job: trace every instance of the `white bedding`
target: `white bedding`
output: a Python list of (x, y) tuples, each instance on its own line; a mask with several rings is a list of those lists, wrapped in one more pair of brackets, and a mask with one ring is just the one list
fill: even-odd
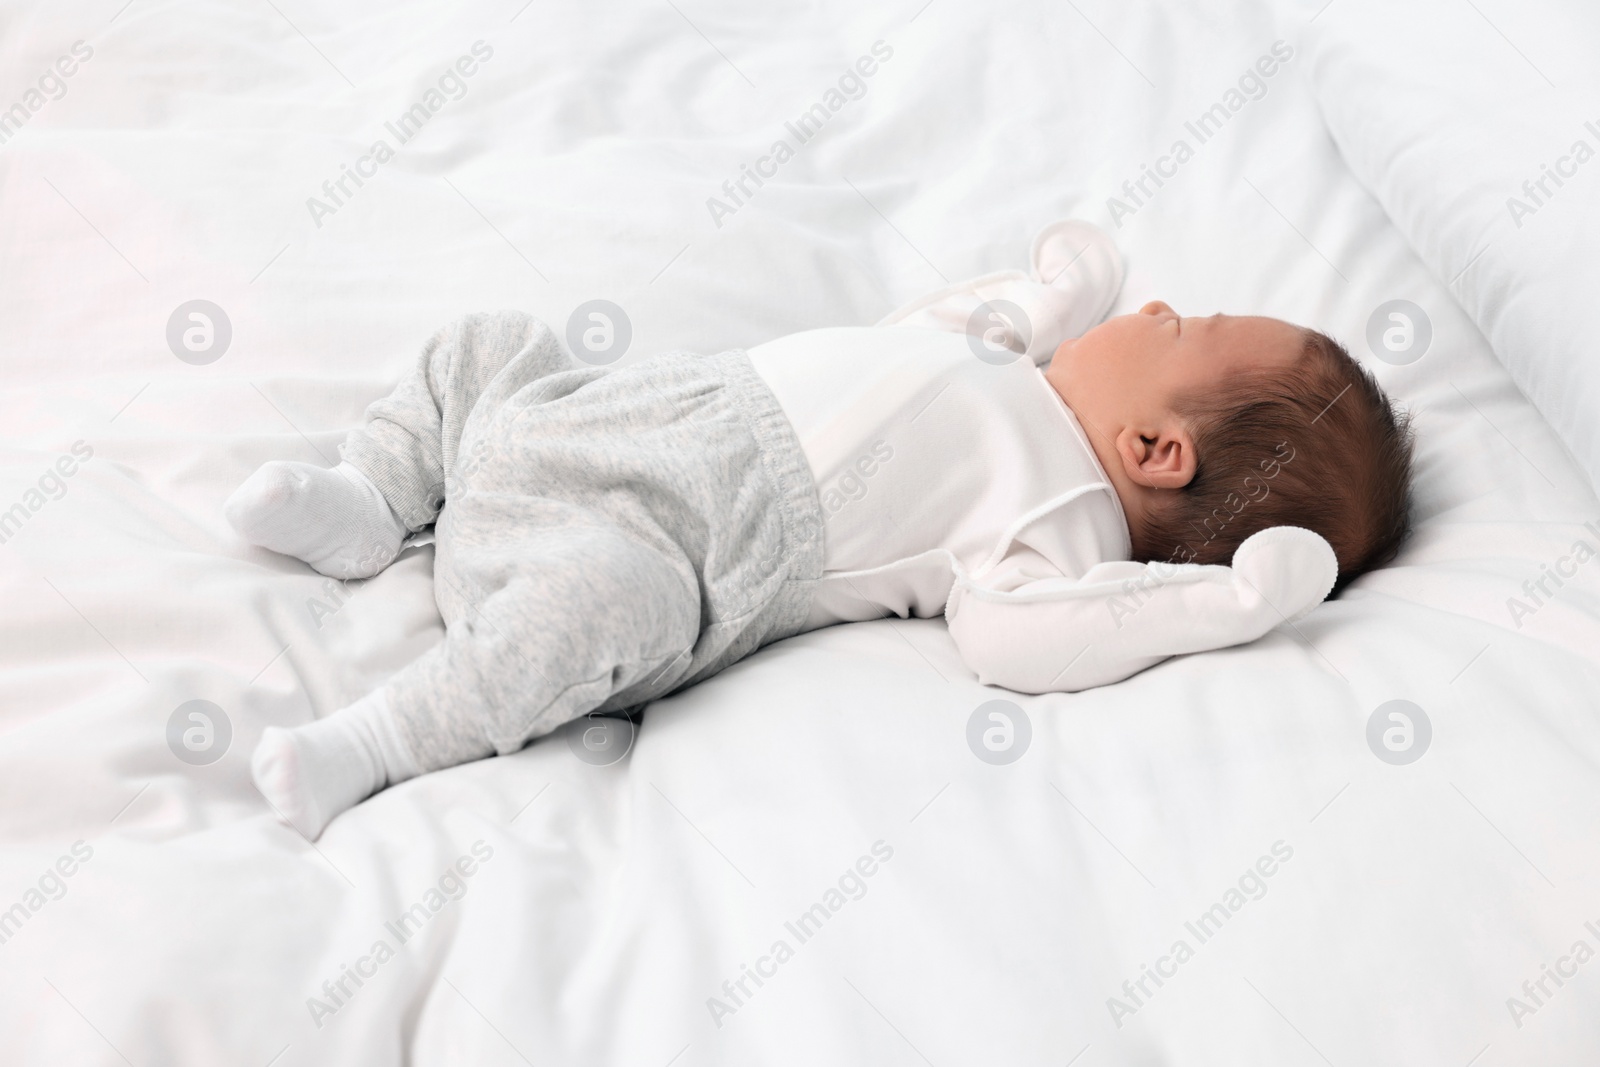
[[(1435, 275), (1446, 280), (1525, 392), (1600, 488), (1600, 359), (1588, 316), (1571, 312), (1591, 302), (1600, 283), (1600, 164), (1600, 94), (1592, 47), (1600, 38), (1600, 8), (1554, 0), (1529, 0), (1463, 21), (1447, 49), (1432, 47), (1440, 26), (1459, 10), (1450, 0), (1416, 0), (1400, 7), (1380, 0), (1347, 0), (1318, 20), (1307, 63), (1323, 115), (1354, 173), (1373, 193)], [(1309, 16), (1319, 0), (1306, 0)]]
[[(758, 13), (734, 4), (210, 5), (113, 1), (29, 8), (4, 29), (3, 109), (83, 39), (94, 52), (0, 149), (1, 507), (27, 510), (0, 548), (0, 1060), (21, 1064), (877, 1063), (1591, 1065), (1600, 1046), (1600, 964), (1568, 955), (1577, 940), (1599, 947), (1600, 561), (1573, 562), (1573, 542), (1599, 543), (1600, 499), (1472, 324), (1344, 165), (1293, 58), (1203, 143), (1186, 129), (1280, 41), (1303, 48), (1306, 11), (1217, 4), (1018, 3), (1004, 11), (946, 0), (876, 8), (834, 0)], [(1264, 311), (1330, 329), (1359, 352), (1374, 308), (1407, 298), (1432, 320), (1431, 349), (1412, 365), (1372, 364), (1418, 419), (1418, 532), (1397, 563), (1253, 646), (1172, 661), (1116, 686), (1070, 696), (1020, 697), (976, 685), (939, 622), (871, 622), (788, 640), (647, 712), (627, 758), (605, 767), (579, 761), (566, 738), (405, 784), (340, 818), (313, 849), (270, 817), (248, 782), (247, 753), (265, 725), (299, 723), (353, 700), (440, 636), (425, 546), (345, 598), (300, 564), (240, 545), (218, 513), (231, 487), (269, 457), (333, 462), (341, 435), (397, 378), (431, 330), (466, 310), (521, 306), (558, 326), (586, 299), (615, 300), (632, 320), (631, 359), (664, 349), (745, 347), (800, 328), (865, 323), (942, 282), (1025, 264), (1028, 238), (1046, 221), (1072, 213), (1113, 229), (1131, 265), (1119, 312), (1159, 295), (1183, 311)], [(410, 140), (330, 214), (306, 207), (481, 39), (493, 52)], [(893, 55), (732, 214), (706, 207), (880, 40)], [(966, 741), (973, 711), (999, 697), (1026, 709), (1032, 745), (1009, 766), (980, 761)], [(225, 309), (233, 339), (214, 363), (180, 362), (165, 338), (175, 308), (201, 298)], [(1391, 766), (1368, 749), (1368, 718), (1392, 699), (1425, 709), (1432, 743), (1417, 762)], [(232, 735), (215, 763), (186, 764), (168, 744), (168, 721), (196, 698), (221, 707)], [(1106, 203), (1148, 163), (1174, 174), (1129, 213)], [(1515, 616), (1507, 602), (1553, 567), (1572, 570), (1558, 594)], [(1577, 970), (1534, 1005), (1522, 988), (1548, 965)], [(786, 927), (819, 902), (831, 917), (804, 942)], [(1186, 927), (1219, 903), (1229, 918), (1203, 942)], [(1159, 963), (1171, 974), (1135, 1000), (1122, 988)], [(386, 925), (421, 903), (405, 943)], [(332, 1002), (346, 965), (370, 974)], [(746, 965), (772, 975), (733, 998)], [(80, 440), (93, 456), (46, 474)], [(1508, 0), (1474, 0), (1492, 20)]]

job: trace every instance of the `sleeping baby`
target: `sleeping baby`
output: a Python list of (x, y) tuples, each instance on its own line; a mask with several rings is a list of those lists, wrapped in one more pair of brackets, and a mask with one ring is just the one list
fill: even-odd
[(1161, 301), (1101, 323), (1122, 285), (1121, 259), (1105, 234), (1081, 221), (1050, 226), (1034, 243), (1032, 273), (1000, 272), (931, 294), (869, 328), (821, 329), (711, 356), (676, 351), (615, 367), (590, 366), (565, 352), (549, 328), (521, 312), (469, 316), (440, 330), (393, 393), (371, 405), (332, 469), (279, 460), (263, 465), (228, 498), (224, 514), (246, 539), (340, 579), (369, 578), (394, 561), (410, 535), (435, 527), (435, 596), (447, 630), (441, 642), (354, 704), (295, 729), (267, 728), (251, 760), (255, 784), (283, 819), (311, 839), (336, 815), (383, 788), (420, 774), (516, 750), (578, 716), (628, 711), (708, 677), (765, 645), (823, 625), (888, 617), (945, 617), (956, 648), (980, 682), (1024, 692), (1073, 691), (1117, 681), (1171, 656), (1239, 644), (1310, 611), (1336, 587), (1393, 558), (1408, 531), (1411, 431), (1367, 371), (1326, 335), (1267, 317), (1182, 317)]

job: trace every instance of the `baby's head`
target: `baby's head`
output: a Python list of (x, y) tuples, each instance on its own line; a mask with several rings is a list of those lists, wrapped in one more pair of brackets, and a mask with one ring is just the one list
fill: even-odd
[(1336, 342), (1320, 333), (1272, 318), (1217, 315), (1205, 318), (1180, 317), (1164, 303), (1152, 302), (1136, 313), (1111, 319), (1058, 349), (1046, 376), (1081, 422), (1118, 493), (1129, 522), (1134, 560), (1226, 564), (1245, 537), (1272, 526), (1293, 525), (1313, 530), (1329, 541), (1339, 561), (1339, 585), (1392, 559), (1409, 532), (1412, 440), (1408, 417), (1397, 412), (1371, 375)]

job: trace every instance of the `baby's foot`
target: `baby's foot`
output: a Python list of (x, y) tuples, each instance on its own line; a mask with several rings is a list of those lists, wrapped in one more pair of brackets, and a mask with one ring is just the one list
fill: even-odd
[(353, 774), (319, 776), (315, 758), (301, 747), (292, 731), (271, 727), (265, 731), (251, 758), (252, 777), (258, 789), (281, 819), (309, 840), (315, 840), (333, 816), (370, 795), (369, 778), (359, 767)]
[(281, 818), (309, 840), (316, 840), (330, 820), (388, 785), (416, 775), (419, 771), (406, 743), (399, 736), (380, 690), (331, 716), (291, 730), (268, 727), (251, 757), (252, 777), (258, 789)]
[(366, 578), (379, 572), (397, 557), (408, 530), (396, 516), (376, 486), (358, 468), (342, 462), (331, 470), (300, 462), (274, 461), (264, 464), (232, 493), (222, 508), (226, 519), (251, 543), (301, 559), (323, 574), (341, 579)]

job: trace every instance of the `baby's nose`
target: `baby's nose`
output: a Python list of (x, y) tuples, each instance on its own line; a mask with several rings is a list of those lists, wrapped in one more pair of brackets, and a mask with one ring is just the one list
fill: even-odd
[(1147, 303), (1140, 310), (1140, 314), (1155, 316), (1171, 316), (1175, 314), (1172, 308), (1163, 301), (1156, 300)]

